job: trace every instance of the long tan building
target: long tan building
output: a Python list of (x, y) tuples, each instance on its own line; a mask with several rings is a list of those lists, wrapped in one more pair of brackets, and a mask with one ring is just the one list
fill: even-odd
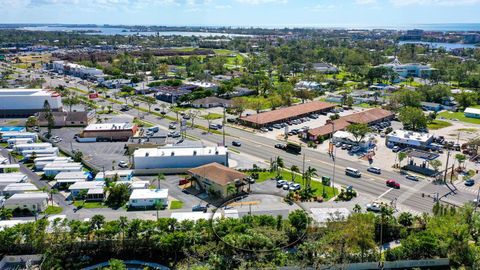
[(306, 103), (283, 108), (278, 109), (253, 115), (246, 116), (240, 118), (240, 122), (245, 125), (253, 127), (258, 128), (299, 118), (307, 116), (314, 113), (318, 113), (325, 112), (329, 111), (337, 106), (336, 104), (318, 101), (314, 101)]
[(344, 130), (348, 126), (352, 124), (365, 124), (369, 125), (387, 120), (391, 120), (394, 116), (394, 114), (387, 110), (379, 108), (372, 109), (342, 117), (336, 120), (330, 121), (325, 125), (320, 127), (308, 130), (307, 136), (309, 140), (316, 140), (320, 136), (326, 136), (340, 130)]

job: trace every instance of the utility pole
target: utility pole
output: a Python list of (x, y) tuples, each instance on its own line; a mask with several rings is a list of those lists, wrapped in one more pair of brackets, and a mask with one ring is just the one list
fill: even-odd
[(444, 184), (446, 184), (446, 180), (448, 169), (449, 160), (451, 152), (449, 151), (451, 150), (448, 150), (447, 155), (446, 165), (444, 175), (444, 180), (443, 178)]
[(225, 132), (226, 116), (226, 107), (223, 107), (223, 117), (222, 130), (223, 142), (223, 146), (227, 145), (226, 144), (225, 137)]
[[(305, 151), (303, 155), (302, 168), (302, 180), (306, 181), (305, 180)], [(305, 187), (305, 182), (303, 182), (303, 183)]]
[(332, 184), (334, 195), (336, 195), (334, 184), (335, 182), (336, 162), (336, 153), (337, 147), (334, 146), (333, 143), (334, 124), (334, 123), (333, 121), (331, 122), (332, 126), (331, 143), (330, 141), (332, 151), (333, 167), (332, 180)]

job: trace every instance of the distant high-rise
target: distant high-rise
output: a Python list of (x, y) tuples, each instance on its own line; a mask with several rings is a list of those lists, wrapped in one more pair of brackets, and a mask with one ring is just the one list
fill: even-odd
[(415, 29), (411, 30), (407, 30), (406, 34), (401, 37), (403, 41), (404, 40), (421, 40), (423, 36), (424, 31), (420, 29)]

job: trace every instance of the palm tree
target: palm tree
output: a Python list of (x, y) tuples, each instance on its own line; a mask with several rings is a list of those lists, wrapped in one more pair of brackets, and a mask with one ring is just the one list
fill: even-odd
[(229, 184), (226, 189), (227, 195), (228, 198), (229, 196), (237, 193), (238, 191), (236, 187), (234, 185), (230, 184)]
[(311, 178), (317, 176), (318, 176), (316, 168), (313, 168), (309, 166), (305, 172), (304, 174), (305, 184), (309, 189), (310, 186)]
[(157, 176), (157, 189), (160, 189), (160, 181), (162, 181), (166, 179), (164, 174), (163, 173), (159, 173)]
[(0, 209), (0, 220), (8, 220), (12, 219), (13, 215), (13, 211), (12, 209), (4, 208), (2, 209)]
[(296, 175), (296, 173), (299, 173), (300, 171), (298, 166), (294, 165), (292, 165), (290, 169), (291, 172), (292, 182), (294, 182)]
[(456, 154), (455, 156), (455, 160), (456, 159), (458, 163), (458, 167), (461, 168), (461, 165), (465, 162), (466, 158), (466, 156), (462, 154)]
[(284, 168), (284, 160), (279, 156), (277, 156), (275, 162), (276, 166), (275, 166), (277, 173), (277, 177), (281, 176), (280, 175), (281, 169)]
[(120, 216), (118, 222), (119, 222), (118, 224), (122, 234), (122, 243), (125, 237), (125, 231), (128, 226), (128, 221), (127, 217), (123, 216)]

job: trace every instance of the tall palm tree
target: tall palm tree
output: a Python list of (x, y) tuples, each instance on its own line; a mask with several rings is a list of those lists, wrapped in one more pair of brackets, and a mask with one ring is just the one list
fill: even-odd
[(277, 175), (277, 177), (280, 176), (281, 169), (284, 168), (284, 162), (283, 158), (282, 158), (279, 156), (277, 156), (275, 160)]
[(164, 174), (163, 173), (159, 173), (157, 176), (157, 189), (160, 189), (160, 182), (165, 180), (166, 179)]
[(311, 178), (317, 176), (318, 176), (316, 168), (313, 168), (309, 166), (305, 172), (305, 177), (304, 175), (305, 182), (307, 187), (310, 187)]
[(300, 171), (298, 166), (294, 165), (293, 164), (290, 168), (292, 180), (292, 182), (294, 182), (296, 175), (296, 173), (299, 173)]
[(227, 195), (227, 197), (231, 195), (233, 195), (237, 193), (238, 191), (236, 187), (234, 185), (230, 184), (229, 184), (226, 189)]

